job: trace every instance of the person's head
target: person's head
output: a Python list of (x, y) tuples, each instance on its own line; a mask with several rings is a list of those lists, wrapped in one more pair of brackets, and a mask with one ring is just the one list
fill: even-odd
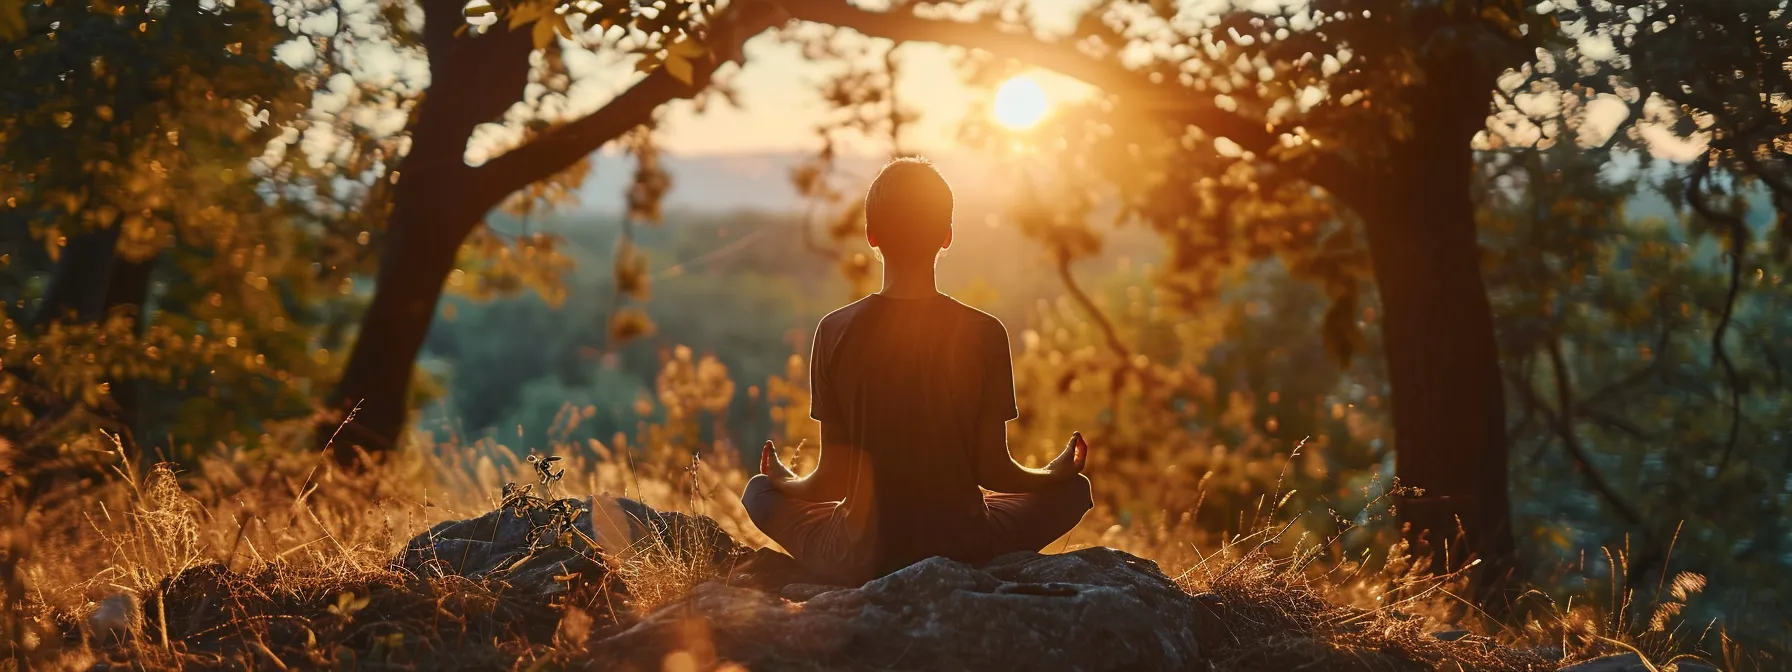
[(867, 242), (877, 250), (887, 263), (932, 263), (940, 251), (950, 246), (952, 235), (953, 196), (949, 185), (929, 161), (919, 157), (897, 159), (884, 166), (864, 197)]

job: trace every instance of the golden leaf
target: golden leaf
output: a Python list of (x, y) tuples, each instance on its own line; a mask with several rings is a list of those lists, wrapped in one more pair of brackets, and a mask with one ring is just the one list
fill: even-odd
[(675, 78), (687, 85), (692, 85), (694, 78), (694, 69), (692, 63), (687, 59), (676, 54), (669, 54), (665, 62), (665, 66), (668, 73)]
[(700, 43), (690, 39), (682, 39), (670, 45), (667, 49), (669, 54), (686, 59), (695, 59), (708, 53), (707, 48)]
[(532, 30), (532, 38), (535, 49), (545, 49), (552, 43), (556, 29), (555, 24), (563, 20), (563, 16), (555, 14), (542, 19), (536, 22)]
[(544, 4), (534, 3), (517, 5), (510, 13), (509, 29), (515, 30), (528, 23), (535, 20), (547, 12)]

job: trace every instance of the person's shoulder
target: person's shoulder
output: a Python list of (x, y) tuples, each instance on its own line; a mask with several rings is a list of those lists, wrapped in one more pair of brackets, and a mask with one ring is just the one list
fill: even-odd
[(863, 312), (871, 300), (872, 294), (834, 310), (823, 316), (818, 326), (818, 330), (826, 331), (842, 327)]
[(965, 323), (974, 327), (1006, 337), (1006, 328), (999, 318), (989, 313), (964, 303), (953, 297), (947, 296), (952, 311), (958, 314), (960, 318)]

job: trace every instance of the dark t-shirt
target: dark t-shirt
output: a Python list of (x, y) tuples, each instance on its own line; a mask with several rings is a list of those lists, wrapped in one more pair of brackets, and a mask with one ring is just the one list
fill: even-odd
[(977, 483), (975, 450), (979, 426), (1017, 418), (1011, 359), (1006, 331), (998, 319), (945, 296), (901, 300), (874, 294), (827, 315), (818, 326), (811, 361), (812, 417), (868, 456), (869, 477), (857, 479), (845, 502), (846, 509), (869, 505), (874, 560), (880, 574), (935, 555), (955, 557), (982, 546), (987, 530), (984, 499)]

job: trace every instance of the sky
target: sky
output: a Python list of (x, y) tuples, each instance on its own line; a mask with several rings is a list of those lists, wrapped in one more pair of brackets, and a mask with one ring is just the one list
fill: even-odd
[[(740, 106), (712, 105), (700, 113), (688, 100), (670, 105), (660, 140), (666, 151), (686, 155), (733, 155), (815, 149), (821, 143), (814, 130), (828, 110), (816, 86), (842, 63), (806, 61), (798, 45), (786, 43), (767, 33), (747, 43), (745, 66), (726, 65), (722, 73), (738, 90)], [(967, 86), (953, 64), (959, 49), (924, 43), (901, 45), (896, 53), (901, 69), (896, 91), (906, 107), (921, 113), (920, 119), (903, 133), (904, 149), (935, 155), (952, 152), (960, 125), (970, 115), (989, 115), (990, 91)], [(639, 77), (631, 68), (591, 56), (585, 65), (586, 81), (575, 87), (569, 107), (582, 111), (593, 110)], [(1606, 94), (1589, 102), (1579, 113), (1581, 142), (1593, 144), (1622, 127), (1630, 112), (1614, 95)], [(1027, 15), (1036, 32), (1048, 38), (1069, 33), (1088, 0), (1031, 0)], [(1703, 142), (1676, 138), (1661, 124), (1645, 123), (1639, 129), (1657, 156), (1684, 161), (1702, 152)], [(1039, 69), (1022, 73), (1041, 84), (1051, 105), (1090, 96), (1092, 89), (1072, 79)], [(1609, 38), (1588, 32), (1577, 24), (1564, 27), (1578, 42), (1582, 56), (1602, 60), (1614, 57)], [(1521, 106), (1530, 101), (1538, 108), (1522, 111), (1546, 118), (1561, 110), (1561, 91), (1519, 92)], [(888, 138), (844, 138), (846, 150), (878, 156), (890, 150)], [(1178, 0), (1185, 15), (1198, 16), (1214, 10), (1211, 0)], [(1503, 119), (1519, 127), (1510, 139), (1525, 145), (1539, 129), (1520, 121)], [(1259, 0), (1272, 5), (1302, 4), (1305, 0)], [(1665, 112), (1650, 104), (1651, 118)]]
[[(821, 146), (816, 130), (829, 110), (817, 88), (829, 75), (846, 67), (840, 62), (815, 62), (803, 58), (801, 47), (767, 33), (751, 39), (745, 46), (745, 65), (726, 64), (717, 76), (731, 82), (738, 94), (739, 107), (716, 103), (699, 112), (690, 100), (669, 104), (658, 139), (663, 150), (686, 155), (732, 155), (811, 150)], [(990, 92), (966, 85), (953, 63), (960, 49), (913, 42), (896, 48), (899, 73), (896, 91), (905, 108), (922, 114), (903, 134), (904, 150), (936, 153), (950, 150), (966, 115), (988, 114)], [(490, 124), (478, 130), (467, 159), (475, 164), (522, 139), (520, 120), (535, 114), (567, 120), (596, 110), (641, 77), (624, 57), (570, 48), (564, 57), (572, 81), (564, 100), (547, 100), (532, 108), (528, 91), (507, 124)], [(1068, 33), (1086, 0), (1033, 0), (1029, 14), (1036, 31), (1047, 36)], [(1032, 70), (1023, 73), (1038, 83), (1052, 103), (1089, 96), (1091, 89), (1075, 80), (1046, 71)], [(841, 138), (844, 150), (873, 155), (889, 153), (888, 138)], [(888, 41), (872, 40), (879, 54)]]
[[(747, 65), (729, 70), (740, 93), (741, 107), (717, 106), (699, 115), (688, 102), (676, 105), (669, 116), (664, 144), (669, 151), (688, 154), (730, 154), (788, 150), (819, 146), (814, 129), (827, 109), (815, 86), (838, 64), (820, 64), (803, 59), (799, 45), (780, 43), (774, 36), (762, 35), (746, 44)], [(900, 70), (897, 86), (898, 100), (922, 113), (919, 120), (904, 132), (904, 144), (920, 151), (944, 151), (952, 145), (961, 121), (970, 114), (987, 114), (989, 93), (966, 86), (954, 66), (954, 54), (961, 50), (917, 42), (899, 47), (897, 54)], [(1050, 100), (1057, 102), (1089, 95), (1087, 88), (1076, 81), (1044, 71), (1030, 71), (1026, 74), (1039, 82)], [(1043, 31), (1066, 31), (1069, 18), (1085, 3), (1075, 0), (1040, 3), (1035, 19)], [(879, 138), (858, 148), (868, 153), (888, 152), (888, 139)]]
[[(719, 75), (738, 91), (739, 106), (718, 102), (700, 111), (688, 100), (668, 105), (658, 140), (663, 150), (686, 156), (745, 155), (812, 151), (822, 144), (815, 130), (829, 111), (817, 87), (832, 72), (847, 66), (838, 62), (805, 60), (799, 47), (768, 33), (748, 41), (744, 66), (727, 65)], [(427, 90), (429, 73), (421, 51), (399, 46), (384, 33), (376, 0), (285, 0), (293, 5), (281, 24), (305, 36), (333, 35), (356, 76), (338, 72), (318, 94), (313, 115), (328, 118), (349, 111), (354, 124), (381, 134), (401, 133), (406, 116), (393, 101)], [(961, 125), (971, 115), (988, 115), (991, 91), (967, 86), (953, 64), (959, 49), (923, 43), (902, 44), (896, 52), (901, 69), (896, 90), (905, 107), (921, 115), (903, 134), (903, 149), (936, 156), (953, 152)], [(468, 146), (466, 158), (474, 166), (523, 142), (525, 120), (543, 118), (565, 121), (593, 112), (643, 76), (632, 67), (633, 58), (611, 49), (592, 51), (575, 48), (563, 51), (571, 82), (562, 96), (535, 82), (502, 122), (482, 125)], [(1521, 145), (1534, 141), (1543, 130), (1524, 117), (1548, 117), (1563, 105), (1560, 91), (1515, 92), (1519, 109), (1494, 114), (1492, 130)], [(1069, 33), (1079, 13), (1093, 0), (1032, 0), (1026, 7), (1033, 30), (1048, 37)], [(1602, 136), (1622, 127), (1629, 114), (1624, 104), (1608, 94), (1583, 107), (1581, 135)], [(1636, 129), (1647, 137), (1656, 155), (1683, 160), (1703, 150), (1702, 142), (1675, 142), (1663, 124), (1652, 123)], [(1091, 89), (1072, 79), (1037, 70), (1024, 73), (1038, 82), (1052, 105), (1090, 95)], [(325, 123), (306, 130), (302, 142), (315, 161), (347, 149)], [(277, 58), (300, 67), (320, 57), (306, 37), (298, 37), (276, 49)], [(892, 149), (888, 138), (839, 137), (845, 152), (870, 156), (885, 155)], [(1581, 34), (1581, 53), (1592, 58), (1610, 58), (1611, 46), (1596, 35)], [(1184, 17), (1210, 13), (1216, 0), (1176, 0)], [(1252, 0), (1267, 4), (1299, 4), (1306, 0)], [(362, 105), (370, 98), (387, 97), (385, 105)], [(1563, 26), (1571, 35), (1580, 31), (1578, 26)], [(1597, 143), (1596, 137), (1583, 137), (1582, 142)], [(1650, 108), (1650, 117), (1666, 112)], [(861, 3), (876, 10), (874, 0)]]

